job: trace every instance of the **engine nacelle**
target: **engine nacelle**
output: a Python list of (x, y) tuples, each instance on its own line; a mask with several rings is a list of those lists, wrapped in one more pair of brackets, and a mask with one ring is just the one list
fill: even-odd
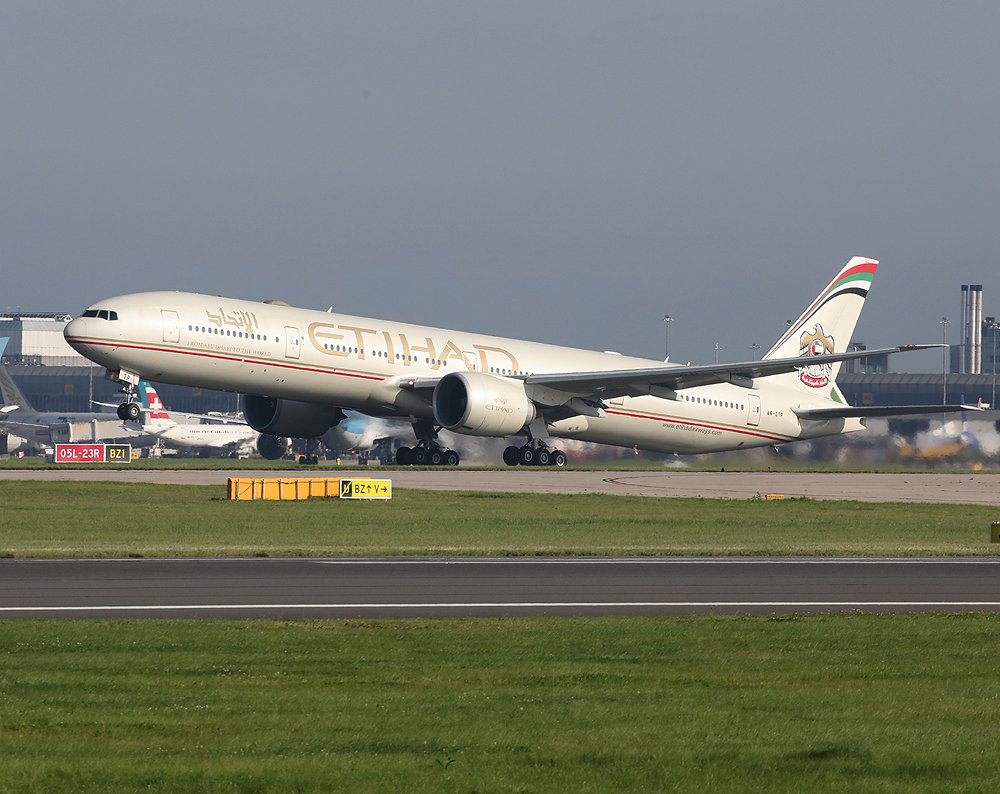
[(522, 382), (476, 372), (456, 372), (445, 375), (435, 387), (432, 403), (436, 422), (451, 431), (470, 435), (487, 436), (505, 436), (515, 434), (536, 418), (537, 412), (534, 404), (527, 396)]
[(296, 438), (314, 438), (321, 435), (346, 417), (342, 410), (333, 406), (252, 395), (243, 395), (244, 419), (249, 426), (261, 433)]

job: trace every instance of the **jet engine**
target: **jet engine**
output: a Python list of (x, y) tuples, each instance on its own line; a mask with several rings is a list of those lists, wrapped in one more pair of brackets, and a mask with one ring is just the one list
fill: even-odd
[(248, 425), (259, 432), (279, 436), (286, 436), (296, 438), (314, 438), (320, 436), (346, 417), (342, 410), (333, 406), (252, 395), (243, 395), (244, 419)]
[(432, 402), (436, 422), (451, 431), (470, 435), (489, 436), (505, 436), (515, 434), (537, 417), (535, 405), (527, 396), (522, 382), (476, 372), (456, 372), (445, 375), (435, 387)]
[(291, 445), (290, 439), (286, 437), (280, 437), (267, 433), (261, 433), (257, 439), (256, 446), (259, 453), (263, 458), (270, 460), (278, 460), (285, 456), (288, 452)]

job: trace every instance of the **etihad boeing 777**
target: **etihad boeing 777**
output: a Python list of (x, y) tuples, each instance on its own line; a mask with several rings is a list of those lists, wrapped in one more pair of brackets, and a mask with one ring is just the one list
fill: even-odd
[(556, 437), (664, 452), (697, 453), (773, 445), (861, 430), (867, 416), (940, 412), (961, 406), (849, 407), (834, 382), (841, 362), (853, 358), (934, 347), (926, 344), (848, 353), (847, 348), (878, 264), (874, 259), (852, 258), (759, 361), (688, 366), (480, 334), (291, 307), (279, 301), (258, 302), (181, 292), (146, 292), (113, 297), (95, 303), (65, 327), (65, 340), (83, 355), (108, 369), (108, 377), (121, 382), (130, 398), (119, 410), (122, 418), (137, 418), (140, 408), (130, 400), (140, 379), (243, 393), (245, 422), (262, 433), (303, 438), (318, 437), (345, 418), (344, 409), (411, 422), (418, 443), (397, 452), (398, 464), (458, 464), (459, 454), (439, 444), (438, 431), (493, 437), (526, 436), (526, 442), (509, 445), (502, 456), (508, 465), (564, 465), (566, 455), (552, 445)]

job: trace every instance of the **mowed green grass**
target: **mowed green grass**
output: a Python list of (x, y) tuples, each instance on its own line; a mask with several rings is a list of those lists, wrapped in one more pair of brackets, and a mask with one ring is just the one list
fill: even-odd
[(301, 622), (148, 622), (0, 621), (0, 790), (24, 792), (284, 792), (288, 791), (413, 792), (804, 791), (899, 792), (994, 791), (1000, 779), (1000, 681), (995, 668), (1000, 645), (1000, 617), (978, 614), (958, 616), (858, 615), (793, 618), (673, 618), (515, 619)]
[(227, 502), (224, 487), (73, 482), (58, 483), (2, 482), (0, 488), (0, 555), (23, 557), (81, 556), (354, 555), (918, 555), (975, 555), (1000, 553), (1000, 544), (989, 544), (990, 524), (1000, 518), (997, 508), (964, 505), (894, 504), (796, 500), (774, 502), (622, 497), (596, 494), (562, 495), (455, 493), (395, 490), (392, 501), (372, 503), (321, 499), (308, 502)]

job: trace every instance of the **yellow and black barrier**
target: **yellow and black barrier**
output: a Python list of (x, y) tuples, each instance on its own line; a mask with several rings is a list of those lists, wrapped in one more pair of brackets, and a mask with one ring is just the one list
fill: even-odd
[(380, 480), (368, 478), (227, 478), (227, 499), (232, 501), (263, 500), (295, 501), (317, 498), (374, 499), (391, 499), (391, 481), (386, 479)]

